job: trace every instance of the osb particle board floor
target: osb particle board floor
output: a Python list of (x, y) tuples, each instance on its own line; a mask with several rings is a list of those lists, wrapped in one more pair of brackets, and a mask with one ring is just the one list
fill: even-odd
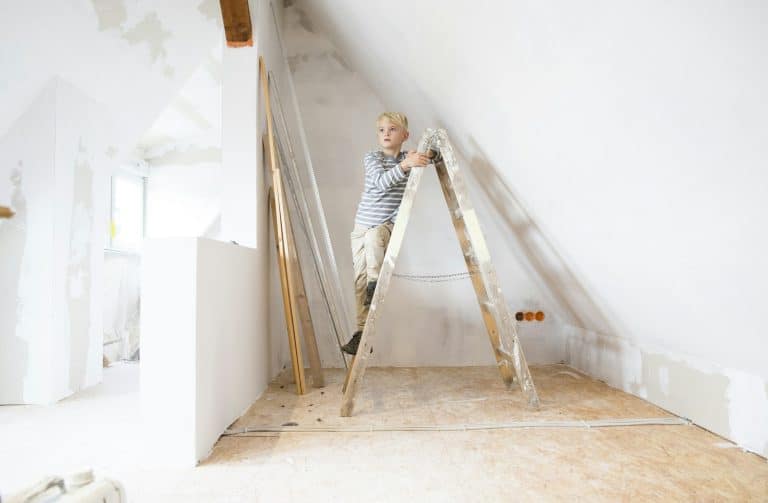
[[(768, 463), (760, 457), (740, 451), (721, 438), (693, 425), (667, 425), (570, 429), (524, 429), (461, 431), (422, 431), (267, 433), (222, 437), (202, 467), (256, 468), (262, 489), (281, 487), (286, 500), (343, 501), (552, 501), (576, 499), (590, 501), (768, 501)], [(495, 368), (372, 368), (367, 372), (353, 418), (341, 418), (338, 414), (344, 373), (339, 370), (326, 370), (327, 385), (299, 397), (285, 380), (276, 380), (248, 412), (231, 426), (231, 430), (295, 423), (297, 428), (378, 425), (444, 425), (533, 421), (551, 421), (674, 417), (641, 399), (614, 389), (560, 364), (531, 368), (543, 404), (538, 411), (526, 407), (520, 391), (506, 392)]]
[[(0, 407), (0, 492), (33, 483), (46, 473), (63, 474), (87, 465), (124, 483), (130, 502), (438, 501), (768, 501), (768, 463), (695, 426), (646, 426), (581, 429), (522, 429), (466, 431), (393, 431), (357, 433), (290, 433), (221, 438), (208, 459), (196, 468), (159, 470), (142, 465), (137, 365), (105, 368), (104, 383), (50, 407)], [(565, 366), (556, 365), (531, 368), (543, 402), (538, 413), (524, 407), (520, 393), (505, 391), (495, 368), (368, 369), (354, 418), (338, 418), (342, 370), (327, 370), (328, 385), (298, 398), (290, 385), (277, 380), (233, 428), (295, 422), (301, 425), (407, 425), (620, 418), (668, 416), (663, 410), (584, 376)]]
[(288, 382), (286, 373), (272, 383), (259, 400), (230, 429), (238, 429), (249, 425), (279, 426), (287, 422), (297, 423), (299, 427), (325, 426), (400, 425), (449, 425), (473, 423), (501, 423), (515, 421), (551, 421), (629, 418), (674, 417), (658, 407), (585, 376), (564, 365), (534, 366), (532, 372), (540, 399), (540, 409), (530, 409), (518, 386), (507, 392), (496, 367), (402, 368), (371, 368), (367, 370), (353, 416), (345, 419), (339, 416), (344, 372), (339, 369), (325, 370), (326, 388), (318, 389), (307, 386), (308, 393), (301, 396), (295, 394), (295, 386)]

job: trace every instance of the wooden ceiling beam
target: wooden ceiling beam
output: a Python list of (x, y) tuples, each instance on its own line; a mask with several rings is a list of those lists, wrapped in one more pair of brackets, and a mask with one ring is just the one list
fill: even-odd
[(253, 46), (253, 34), (248, 0), (220, 0), (221, 9), (228, 47), (238, 47)]

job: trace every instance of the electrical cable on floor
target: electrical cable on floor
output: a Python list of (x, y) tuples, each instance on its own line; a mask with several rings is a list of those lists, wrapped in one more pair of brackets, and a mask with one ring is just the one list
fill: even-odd
[(519, 421), (499, 423), (486, 423), (442, 425), (387, 425), (333, 426), (269, 426), (247, 427), (239, 429), (228, 429), (221, 436), (247, 436), (251, 433), (360, 433), (387, 432), (426, 431), (463, 431), (558, 428), (556, 429), (568, 428), (585, 429), (615, 427), (642, 426), (687, 425), (692, 424), (690, 420), (678, 417), (663, 417), (657, 418), (600, 419), (596, 420), (552, 421)]

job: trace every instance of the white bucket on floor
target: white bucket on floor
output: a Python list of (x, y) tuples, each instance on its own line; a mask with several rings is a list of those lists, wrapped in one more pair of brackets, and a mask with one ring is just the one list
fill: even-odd
[(127, 501), (123, 486), (117, 481), (104, 478), (96, 480), (91, 469), (72, 474), (64, 479), (57, 477), (47, 477), (28, 489), (7, 498), (0, 498), (0, 502), (5, 503), (102, 503), (123, 503)]

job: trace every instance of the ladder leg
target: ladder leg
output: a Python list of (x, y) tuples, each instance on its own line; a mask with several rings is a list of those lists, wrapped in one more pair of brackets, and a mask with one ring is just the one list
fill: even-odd
[[(469, 199), (468, 194), (449, 143), (446, 138), (441, 149), (443, 160), (436, 165), (437, 172), (440, 182), (474, 287), (502, 378), (507, 386), (511, 388), (515, 375), (531, 406), (537, 407), (539, 402), (537, 393), (518, 339), (514, 321), (502, 294), (475, 211)], [(444, 132), (439, 133), (444, 137)]]
[(483, 279), (477, 255), (467, 232), (466, 223), (459, 208), (456, 196), (444, 164), (440, 163), (436, 168), (446, 202), (449, 208), (454, 226), (466, 263), (490, 341), (503, 381), (507, 387), (511, 387), (514, 379), (514, 371), (511, 365), (511, 360), (507, 358), (502, 348), (501, 340), (498, 323), (498, 316), (496, 312), (496, 307), (492, 301)]
[(342, 393), (345, 393), (348, 386), (349, 381), (352, 367), (354, 364), (356, 356), (353, 356), (351, 362), (347, 371), (344, 383), (342, 389)]
[[(413, 169), (410, 174), (403, 197), (379, 275), (376, 288), (370, 306), (368, 315), (356, 356), (353, 360), (349, 370), (341, 407), (341, 416), (348, 417), (352, 415), (354, 408), (354, 401), (363, 377), (375, 335), (376, 325), (380, 309), (391, 279), (395, 263), (401, 247), (416, 192), (424, 169)], [(425, 151), (421, 147), (419, 151)]]

